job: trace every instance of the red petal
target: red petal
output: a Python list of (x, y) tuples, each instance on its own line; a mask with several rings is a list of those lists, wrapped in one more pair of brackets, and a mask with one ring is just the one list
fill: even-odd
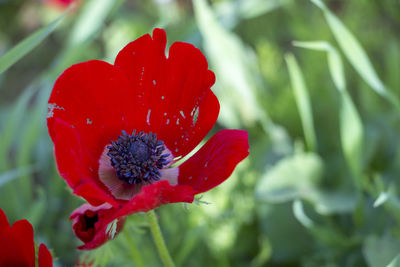
[[(102, 208), (107, 204), (97, 207), (93, 207), (88, 204), (83, 205), (77, 209), (71, 214), (70, 219), (74, 219), (73, 228), (75, 233), (85, 244), (77, 248), (80, 249), (94, 249), (106, 242), (109, 238), (106, 232), (108, 224), (116, 219), (120, 220), (117, 226), (117, 233), (121, 230), (124, 222), (123, 217), (137, 212), (146, 212), (155, 208), (163, 204), (182, 202), (192, 203), (196, 192), (190, 187), (181, 185), (173, 186), (166, 180), (162, 180), (151, 185), (143, 186), (141, 192), (134, 196), (132, 200), (120, 206), (118, 209), (114, 208)], [(81, 215), (85, 214), (88, 209), (98, 213), (99, 222), (96, 222), (95, 227), (90, 229), (95, 231), (85, 233), (85, 229), (79, 229), (82, 225), (79, 220)]]
[(93, 205), (99, 205), (105, 202), (108, 202), (113, 205), (118, 205), (114, 198), (107, 193), (107, 190), (103, 184), (98, 180), (98, 162), (80, 139), (79, 132), (68, 124), (60, 119), (53, 119), (48, 121), (49, 129), (52, 134), (53, 141), (55, 145), (55, 155), (59, 172), (62, 177), (66, 180), (68, 184), (74, 191), (74, 193), (84, 198)]
[(157, 133), (159, 138), (164, 141), (168, 149), (173, 152), (175, 157), (183, 156), (190, 152), (205, 136), (215, 123), (219, 112), (219, 104), (217, 99), (210, 89), (215, 81), (215, 76), (208, 68), (207, 61), (202, 53), (192, 45), (185, 43), (175, 43), (171, 46), (168, 60), (165, 56), (166, 34), (162, 29), (155, 29), (152, 37), (146, 35), (127, 45), (118, 55), (115, 62), (115, 66), (121, 67), (130, 81), (132, 87), (139, 96), (132, 102), (141, 110), (137, 115), (146, 118), (145, 128), (137, 130), (151, 131)]
[(35, 266), (35, 255), (33, 237), (33, 229), (30, 223), (26, 220), (21, 220), (14, 223), (11, 227), (7, 227), (3, 228), (0, 232), (0, 266)]
[[(129, 88), (129, 84), (124, 73), (117, 68), (105, 62), (99, 61), (91, 61), (77, 64), (69, 68), (60, 76), (56, 82), (49, 100), (49, 107), (48, 126), (50, 135), (55, 145), (57, 163), (61, 174), (72, 188), (79, 183), (91, 180), (102, 186), (98, 179), (98, 161), (105, 146), (112, 140), (117, 139), (122, 130), (130, 132), (139, 125), (146, 119), (137, 117), (131, 101), (136, 93)], [(63, 121), (64, 125), (56, 124)]]
[(98, 206), (106, 202), (114, 206), (117, 206), (121, 204), (114, 198), (109, 194), (105, 193), (105, 190), (109, 190), (107, 189), (102, 189), (92, 182), (87, 182), (75, 188), (74, 193), (81, 196), (94, 206)]
[(143, 186), (141, 192), (134, 196), (134, 198), (124, 205), (117, 212), (115, 215), (116, 218), (138, 212), (146, 212), (150, 210), (154, 209), (163, 204), (182, 202), (186, 202), (189, 203), (193, 202), (195, 193), (190, 186), (186, 186), (178, 185), (174, 186), (170, 185), (167, 180), (162, 180), (150, 185)]
[(53, 266), (53, 262), (51, 253), (50, 252), (44, 244), (40, 244), (39, 249), (39, 254), (38, 261), (39, 267), (51, 267)]
[(7, 227), (9, 227), (9, 223), (7, 217), (2, 209), (0, 207), (0, 233), (2, 230), (3, 229)]
[(179, 166), (179, 170), (178, 185), (189, 185), (198, 193), (208, 191), (221, 183), (229, 177), (238, 163), (249, 155), (248, 135), (246, 131), (240, 130), (222, 130), (213, 136), (201, 149), (185, 162)]
[(165, 32), (154, 30), (153, 39), (147, 34), (128, 44), (120, 51), (116, 58), (114, 65), (124, 72), (130, 84), (130, 90), (134, 92), (134, 96), (130, 100), (131, 102), (130, 107), (135, 109), (135, 115), (141, 119), (141, 123), (134, 124), (136, 131), (144, 131), (147, 133), (153, 130), (153, 118), (157, 115), (157, 111), (154, 107), (159, 100), (157, 97), (160, 85), (156, 83), (163, 81), (166, 58), (165, 55), (166, 37)]
[(57, 132), (52, 129), (54, 119), (60, 119), (68, 124), (76, 130), (80, 140), (87, 150), (91, 153), (93, 158), (97, 161), (106, 144), (113, 140), (117, 139), (122, 130), (129, 132), (133, 130), (132, 125), (137, 126), (136, 114), (131, 101), (137, 93), (129, 88), (129, 84), (124, 73), (117, 68), (105, 62), (92, 60), (87, 62), (74, 65), (67, 69), (57, 80), (55, 84), (49, 100), (49, 109), (48, 124), (50, 135), (54, 139)]

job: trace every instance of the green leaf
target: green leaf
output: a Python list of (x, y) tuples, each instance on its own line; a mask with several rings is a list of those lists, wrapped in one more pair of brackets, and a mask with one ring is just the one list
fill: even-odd
[(358, 41), (350, 31), (345, 26), (325, 5), (321, 0), (310, 0), (323, 11), (326, 20), (334, 36), (347, 58), (358, 73), (369, 86), (379, 94), (385, 98), (395, 106), (400, 111), (400, 102), (393, 93), (387, 90), (387, 89), (378, 76), (375, 71), (370, 60)]
[(371, 267), (378, 267), (385, 266), (391, 263), (392, 260), (399, 254), (400, 248), (400, 244), (399, 240), (397, 240), (389, 236), (378, 237), (373, 235), (369, 235), (366, 239), (363, 245), (363, 253), (367, 263)]
[(400, 254), (399, 254), (386, 266), (389, 267), (400, 267)]
[(296, 199), (293, 203), (292, 207), (293, 211), (294, 214), (296, 218), (304, 227), (309, 228), (314, 226), (314, 222), (305, 214), (303, 206), (302, 201), (298, 199)]
[(113, 245), (113, 242), (107, 242), (98, 248), (94, 250), (89, 251), (85, 251), (80, 254), (79, 262), (85, 263), (89, 264), (93, 266), (109, 266), (110, 261), (114, 259), (113, 263), (116, 264), (113, 266), (117, 266), (119, 265), (114, 263), (116, 263), (115, 259), (115, 255), (118, 253), (117, 246)]
[(385, 192), (381, 192), (376, 200), (374, 201), (373, 206), (375, 208), (376, 208), (382, 205), (383, 204), (389, 199), (390, 195), (389, 193)]
[(350, 239), (342, 234), (339, 230), (332, 227), (328, 227), (323, 224), (319, 225), (309, 218), (305, 212), (303, 205), (301, 200), (297, 199), (293, 203), (292, 207), (293, 213), (295, 217), (303, 226), (309, 230), (309, 233), (313, 235), (315, 239), (330, 246), (351, 247), (355, 242), (354, 238)]
[(120, 219), (116, 219), (114, 220), (110, 223), (108, 224), (106, 229), (106, 233), (109, 238), (110, 239), (114, 239), (117, 233), (117, 229), (118, 221)]
[(251, 261), (251, 265), (249, 266), (256, 267), (266, 266), (270, 259), (271, 259), (272, 253), (272, 246), (270, 241), (265, 235), (261, 235), (260, 237), (259, 246), (260, 246), (259, 251), (256, 257)]
[(382, 187), (381, 191), (382, 190), (381, 192), (373, 204), (373, 207), (376, 208), (380, 207), (382, 205), (384, 206), (386, 210), (388, 210), (391, 214), (393, 216), (396, 218), (397, 222), (400, 222), (400, 201), (396, 194), (397, 189), (397, 186), (391, 183), (385, 191)]
[(295, 98), (299, 112), (302, 123), (304, 133), (306, 142), (308, 149), (312, 151), (316, 151), (317, 145), (311, 106), (309, 96), (302, 73), (300, 68), (295, 58), (292, 54), (286, 54), (285, 58), (288, 68), (292, 85), (294, 92)]
[(256, 197), (261, 200), (275, 203), (279, 203), (301, 198), (307, 198), (321, 178), (323, 169), (323, 162), (317, 154), (309, 152), (310, 153), (299, 153), (281, 160), (274, 166), (268, 170), (261, 178), (256, 187)]
[(358, 197), (352, 192), (331, 191), (319, 190), (315, 190), (308, 196), (308, 200), (309, 200), (313, 203), (315, 210), (319, 213), (323, 215), (328, 215), (340, 213), (349, 213), (353, 212), (356, 206)]
[(0, 58), (0, 75), (4, 72), (15, 63), (24, 56), (32, 50), (38, 45), (49, 35), (54, 31), (57, 25), (64, 17), (69, 10), (68, 8), (63, 14), (54, 21), (48, 25), (43, 27), (35, 32), (12, 48), (5, 54)]

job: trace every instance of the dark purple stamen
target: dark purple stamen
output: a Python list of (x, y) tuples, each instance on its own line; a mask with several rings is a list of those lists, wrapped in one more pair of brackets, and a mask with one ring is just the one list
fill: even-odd
[(111, 141), (111, 145), (107, 147), (109, 151), (107, 154), (110, 158), (112, 166), (116, 169), (116, 173), (119, 179), (129, 184), (137, 184), (148, 183), (159, 180), (161, 175), (159, 170), (165, 167), (170, 162), (166, 159), (170, 154), (161, 154), (164, 152), (165, 148), (163, 141), (157, 140), (157, 135), (152, 133), (146, 134), (143, 132), (139, 132), (136, 136), (136, 131), (133, 131), (132, 135), (129, 135), (123, 130), (117, 141)]

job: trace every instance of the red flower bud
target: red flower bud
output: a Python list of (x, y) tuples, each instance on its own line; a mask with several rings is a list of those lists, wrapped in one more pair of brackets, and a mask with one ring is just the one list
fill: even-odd
[[(88, 204), (84, 204), (72, 212), (70, 219), (73, 220), (73, 228), (75, 235), (85, 244), (77, 248), (82, 249), (93, 249), (101, 245), (110, 239), (113, 239), (122, 229), (124, 222), (124, 218), (115, 218), (116, 209), (112, 208), (110, 204), (104, 204), (98, 207), (94, 207)], [(114, 231), (112, 228), (112, 223), (116, 223)]]

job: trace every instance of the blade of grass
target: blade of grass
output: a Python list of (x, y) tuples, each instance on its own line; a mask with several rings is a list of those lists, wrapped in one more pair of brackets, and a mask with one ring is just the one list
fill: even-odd
[(292, 149), (287, 146), (289, 138), (284, 128), (274, 123), (269, 116), (267, 110), (262, 108), (260, 101), (261, 94), (265, 95), (264, 92), (260, 92), (256, 89), (264, 86), (260, 84), (259, 69), (259, 65), (255, 56), (252, 50), (244, 44), (242, 40), (236, 35), (223, 27), (217, 18), (211, 6), (204, 0), (193, 0), (194, 11), (197, 24), (204, 41), (204, 46), (211, 63), (213, 66), (213, 70), (218, 78), (215, 87), (215, 92), (221, 103), (219, 122), (230, 128), (238, 127), (242, 124), (250, 126), (257, 122), (261, 123), (264, 131), (268, 135), (275, 147), (279, 149), (284, 153)]
[(359, 243), (359, 239), (352, 237), (350, 238), (342, 233), (340, 230), (333, 227), (328, 227), (323, 224), (318, 224), (315, 222), (306, 214), (301, 200), (295, 200), (292, 204), (292, 210), (295, 217), (308, 231), (313, 237), (323, 244), (331, 246), (336, 246), (345, 248), (354, 246), (354, 245)]
[(314, 226), (314, 222), (305, 214), (303, 205), (301, 200), (299, 199), (297, 199), (293, 201), (292, 206), (293, 213), (295, 216), (295, 217), (304, 227), (309, 228)]
[(289, 72), (290, 78), (294, 92), (296, 102), (299, 112), (302, 124), (306, 142), (307, 148), (311, 151), (316, 151), (317, 147), (317, 144), (315, 131), (312, 113), (312, 108), (310, 102), (309, 96), (303, 76), (299, 66), (295, 58), (292, 54), (286, 54), (285, 58)]
[(357, 180), (356, 185), (360, 187), (361, 185), (362, 173), (362, 159), (363, 143), (364, 135), (362, 122), (355, 106), (350, 96), (347, 91), (341, 92), (341, 96), (340, 124), (341, 139), (342, 145), (345, 156), (348, 163), (353, 173)]
[(7, 156), (13, 143), (14, 143), (14, 139), (22, 122), (24, 116), (29, 102), (36, 91), (36, 85), (31, 85), (24, 90), (24, 92), (19, 96), (18, 100), (11, 106), (13, 107), (9, 115), (2, 128), (4, 129), (0, 133), (0, 158), (4, 159), (0, 161), (0, 172), (10, 168), (10, 164)]
[[(238, 127), (241, 122), (250, 125), (259, 119), (262, 112), (256, 98), (256, 82), (253, 69), (257, 68), (256, 58), (235, 34), (225, 29), (219, 22), (214, 14), (213, 10), (205, 0), (193, 0), (196, 21), (204, 40), (205, 49), (213, 65), (213, 69), (218, 77), (216, 94), (222, 102), (220, 121), (230, 127)], [(237, 119), (242, 117), (242, 121)], [(228, 95), (231, 97), (222, 97)]]
[(346, 84), (342, 60), (338, 52), (330, 43), (323, 41), (316, 41), (312, 42), (294, 42), (294, 46), (315, 50), (327, 52), (329, 70), (333, 81), (341, 97), (340, 122), (340, 132), (343, 152), (350, 168), (355, 178), (355, 182), (357, 186), (361, 186), (361, 176), (364, 132), (362, 122), (359, 114), (346, 88)]
[(198, 227), (197, 226), (196, 231), (189, 231), (187, 235), (186, 234), (183, 243), (186, 246), (183, 246), (181, 250), (180, 248), (178, 255), (177, 253), (176, 262), (177, 266), (184, 266), (185, 261), (189, 258), (190, 258), (191, 253), (195, 250), (201, 238), (204, 234), (204, 227)]
[(68, 8), (61, 16), (48, 25), (43, 27), (23, 40), (11, 49), (0, 58), (0, 74), (1, 74), (14, 64), (20, 59), (32, 50), (44, 40), (48, 36), (53, 32), (60, 21), (62, 20), (69, 10)]
[(344, 73), (342, 61), (339, 54), (335, 48), (328, 42), (322, 41), (311, 41), (307, 42), (295, 41), (294, 40), (293, 45), (299, 47), (313, 50), (322, 51), (326, 52), (328, 57), (328, 66), (334, 83), (336, 87), (339, 91), (344, 91), (346, 87), (346, 82), (344, 77)]
[(399, 254), (386, 266), (389, 267), (399, 267), (400, 265), (400, 254)]
[(39, 187), (38, 187), (36, 191), (37, 191), (37, 196), (33, 202), (32, 200), (32, 204), (29, 205), (29, 211), (28, 209), (26, 214), (25, 212), (25, 218), (29, 220), (34, 226), (39, 224), (44, 216), (48, 203), (45, 192), (44, 192), (43, 188)]
[[(51, 86), (48, 84), (42, 88), (37, 96), (36, 101), (28, 117), (28, 122), (24, 124), (24, 127), (22, 133), (19, 137), (16, 153), (16, 160), (17, 166), (24, 166), (31, 163), (32, 161), (36, 161), (34, 153), (40, 135), (46, 128), (45, 124), (47, 101)], [(34, 194), (33, 185), (33, 177), (29, 175), (24, 175), (18, 182), (18, 191), (21, 194), (19, 203), (23, 205), (30, 203), (33, 199)], [(22, 205), (21, 210), (25, 207)]]
[[(23, 120), (26, 115), (29, 102), (39, 87), (36, 81), (27, 87), (12, 106), (11, 111), (7, 119), (2, 126), (3, 130), (0, 133), (0, 154), (1, 161), (0, 162), (0, 171), (5, 171), (12, 168), (12, 163), (9, 154), (13, 147), (17, 142), (17, 137), (23, 124)], [(10, 210), (14, 211), (16, 215), (22, 212), (18, 207), (19, 187), (18, 189), (19, 180), (17, 184), (13, 183), (7, 184), (1, 189), (1, 195), (7, 200), (7, 205), (11, 206)], [(20, 178), (30, 174), (31, 173), (22, 173)], [(28, 164), (17, 166), (24, 166)]]
[(259, 16), (266, 13), (270, 12), (282, 6), (291, 2), (291, 0), (272, 0), (268, 1), (260, 0), (246, 0), (248, 1), (236, 2), (239, 3), (239, 12), (240, 16), (246, 19), (248, 19)]
[(386, 99), (400, 112), (400, 102), (394, 94), (386, 88), (378, 76), (373, 67), (373, 66), (366, 53), (358, 41), (354, 36), (345, 26), (325, 5), (321, 0), (310, 0), (323, 11), (326, 20), (334, 36), (345, 55), (355, 69), (362, 78), (373, 90)]
[(103, 25), (106, 18), (115, 5), (117, 5), (122, 1), (106, 0), (90, 0), (92, 1), (87, 1), (74, 26), (69, 37), (68, 44), (70, 46), (74, 46), (85, 42), (97, 32), (98, 32)]
[(126, 242), (126, 246), (129, 250), (131, 257), (138, 267), (143, 267), (145, 266), (142, 259), (140, 252), (135, 242), (131, 232), (126, 227), (122, 233), (122, 234), (124, 237)]
[(30, 165), (28, 166), (22, 167), (15, 169), (10, 170), (4, 173), (0, 174), (0, 187), (4, 186), (6, 184), (11, 181), (24, 175), (27, 175), (32, 173), (36, 170), (35, 169), (34, 165)]

